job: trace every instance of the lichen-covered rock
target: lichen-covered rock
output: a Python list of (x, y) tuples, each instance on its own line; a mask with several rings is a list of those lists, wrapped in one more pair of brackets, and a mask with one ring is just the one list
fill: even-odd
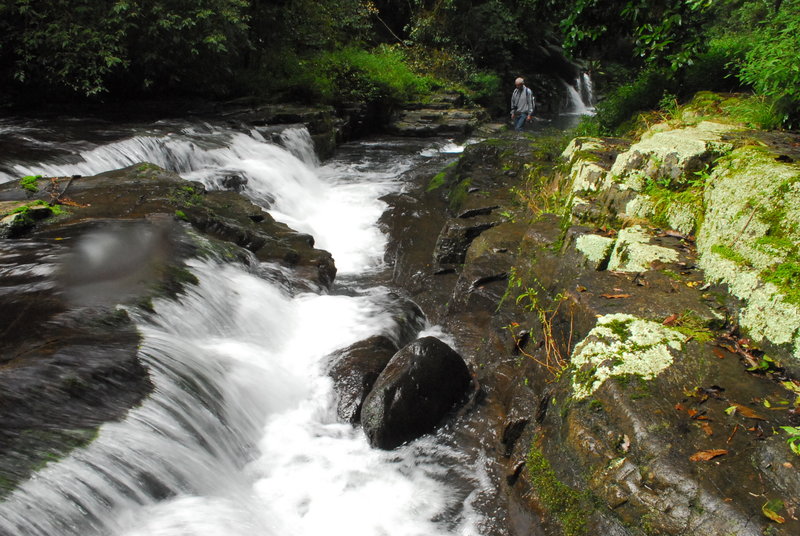
[(616, 242), (615, 238), (593, 234), (594, 233), (581, 234), (575, 238), (575, 249), (584, 255), (589, 266), (596, 270), (602, 269), (608, 262)]
[(423, 337), (402, 348), (390, 361), (378, 378), (362, 405), (361, 420), (364, 431), (371, 445), (383, 449), (392, 449), (434, 430), (451, 411), (464, 402), (471, 382), (471, 375), (462, 357), (446, 344), (435, 337)]
[(600, 150), (605, 146), (604, 142), (601, 138), (585, 137), (577, 137), (572, 139), (563, 152), (561, 156), (567, 163), (571, 164), (579, 160), (582, 160), (587, 151)]
[(604, 316), (598, 319), (597, 325), (575, 348), (569, 361), (576, 371), (573, 377), (573, 390), (577, 399), (583, 399), (591, 395), (610, 377), (631, 374), (635, 374), (645, 379), (651, 379), (671, 365), (677, 353), (681, 350), (685, 336), (679, 332), (655, 322), (644, 320), (631, 315), (621, 313)]
[(607, 181), (619, 183), (620, 188), (641, 191), (647, 178), (666, 178), (679, 183), (684, 182), (691, 173), (700, 171), (708, 164), (733, 149), (733, 145), (722, 140), (723, 135), (739, 128), (732, 125), (705, 121), (695, 126), (660, 132), (651, 130), (639, 142), (632, 145), (628, 151), (618, 156), (608, 175)]
[(675, 250), (657, 245), (651, 244), (652, 237), (642, 226), (634, 226), (619, 231), (608, 265), (608, 269), (613, 271), (638, 272), (650, 270), (654, 262), (669, 263), (678, 261), (679, 256)]
[(757, 341), (764, 339), (774, 344), (792, 346), (794, 356), (800, 360), (800, 294), (797, 289), (800, 266), (796, 245), (800, 242), (800, 167), (794, 164), (778, 162), (769, 151), (751, 146), (738, 149), (718, 163), (705, 194), (706, 216), (697, 239), (700, 263), (710, 280), (726, 283), (733, 294), (746, 302), (739, 319)]

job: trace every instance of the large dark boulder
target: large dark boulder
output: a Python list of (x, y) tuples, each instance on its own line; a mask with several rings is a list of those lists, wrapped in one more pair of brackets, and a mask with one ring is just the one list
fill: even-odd
[(337, 395), (337, 415), (342, 421), (354, 424), (359, 423), (362, 403), (381, 373), (398, 349), (394, 342), (386, 336), (374, 336), (356, 343), (331, 355), (328, 374), (334, 380), (334, 390)]
[(471, 375), (461, 356), (439, 339), (432, 337), (423, 337), (409, 344), (397, 352), (377, 379), (373, 388), (364, 401), (361, 412), (361, 422), (368, 440), (373, 447), (391, 449), (433, 431), (453, 409), (465, 401), (471, 382)]

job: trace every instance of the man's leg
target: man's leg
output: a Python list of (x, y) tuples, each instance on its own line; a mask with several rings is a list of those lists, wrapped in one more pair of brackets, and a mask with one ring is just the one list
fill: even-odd
[(515, 117), (515, 130), (518, 131), (522, 131), (525, 122), (526, 116), (526, 115), (521, 113)]

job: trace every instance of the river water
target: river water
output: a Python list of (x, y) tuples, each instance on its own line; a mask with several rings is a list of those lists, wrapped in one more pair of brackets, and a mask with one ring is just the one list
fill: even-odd
[[(299, 127), (282, 132), (278, 144), (257, 129), (182, 122), (113, 126), (75, 121), (55, 128), (45, 123), (0, 123), (0, 182), (36, 173), (48, 176), (91, 175), (146, 160), (177, 172), (185, 179), (201, 181), (210, 189), (219, 188), (223, 177), (235, 174), (248, 180), (242, 193), (296, 230), (314, 235), (317, 247), (332, 252), (339, 272), (332, 291), (292, 293), (280, 278), (269, 278), (252, 266), (193, 259), (189, 266), (200, 282), (177, 300), (155, 300), (155, 315), (141, 316), (131, 310), (143, 339), (139, 356), (148, 368), (155, 389), (141, 405), (130, 410), (123, 421), (104, 424), (95, 440), (60, 460), (48, 464), (0, 502), (0, 535), (228, 536), (333, 534), (375, 536), (467, 535), (492, 533), (492, 519), (479, 507), (492, 492), (482, 451), (458, 447), (447, 429), (389, 452), (370, 449), (360, 429), (337, 422), (332, 384), (324, 373), (325, 357), (333, 351), (378, 333), (396, 337), (400, 328), (391, 313), (392, 290), (379, 284), (386, 239), (377, 222), (387, 207), (380, 197), (404, 189), (403, 173), (431, 159), (449, 160), (462, 148), (447, 140), (374, 139), (343, 145), (332, 159), (321, 164), (314, 156), (308, 132)], [(453, 342), (434, 325), (425, 330)]]

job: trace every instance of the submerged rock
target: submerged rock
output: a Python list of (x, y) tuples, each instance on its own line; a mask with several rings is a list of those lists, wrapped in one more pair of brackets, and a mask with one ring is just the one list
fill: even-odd
[(465, 401), (471, 382), (471, 375), (462, 357), (446, 344), (435, 337), (424, 337), (409, 344), (394, 355), (376, 381), (374, 387), (364, 401), (361, 412), (361, 420), (364, 431), (371, 445), (383, 449), (392, 449), (432, 431), (461, 403)]

